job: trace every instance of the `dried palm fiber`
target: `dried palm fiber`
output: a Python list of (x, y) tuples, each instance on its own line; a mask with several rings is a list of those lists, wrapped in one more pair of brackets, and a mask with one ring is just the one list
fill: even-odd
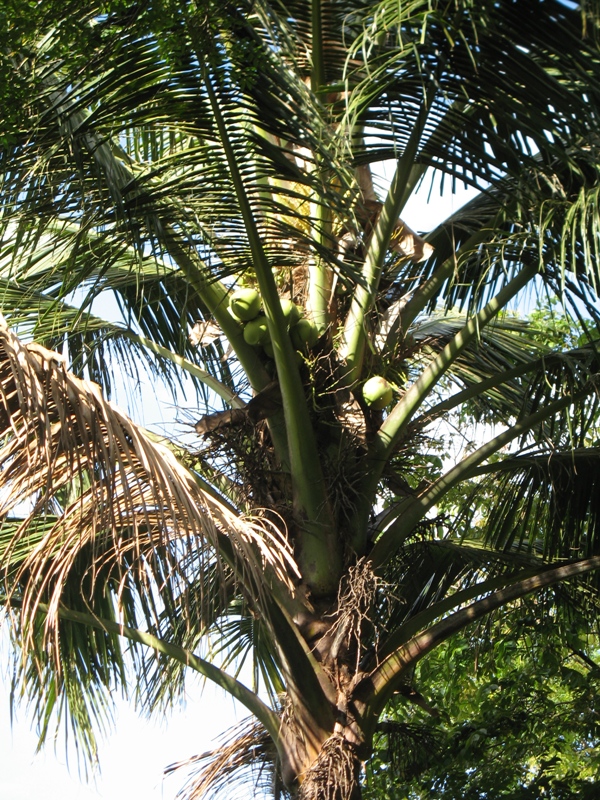
[(3, 548), (1, 563), (9, 601), (17, 592), (22, 619), (33, 619), (41, 602), (47, 608), (45, 625), (49, 634), (56, 626), (61, 593), (80, 554), (85, 553), (92, 588), (97, 574), (117, 576), (122, 587), (128, 580), (149, 581), (148, 573), (161, 576), (175, 585), (188, 579), (183, 571), (191, 564), (220, 563), (244, 575), (244, 583), (260, 592), (266, 568), (290, 587), (295, 566), (288, 543), (279, 530), (265, 520), (237, 516), (196, 483), (193, 473), (181, 465), (171, 451), (104, 399), (99, 387), (68, 372), (62, 356), (35, 344), (23, 344), (0, 319), (0, 512), (4, 518), (20, 516), (10, 540)]
[(171, 765), (165, 771), (166, 776), (180, 769), (192, 769), (192, 773), (186, 784), (177, 796), (185, 800), (208, 800), (224, 795), (230, 799), (238, 794), (243, 797), (249, 797), (249, 786), (257, 794), (262, 789), (269, 791), (278, 782), (276, 774), (277, 766), (277, 756), (276, 749), (271, 738), (263, 726), (252, 718), (247, 718), (221, 736), (221, 746), (205, 753)]

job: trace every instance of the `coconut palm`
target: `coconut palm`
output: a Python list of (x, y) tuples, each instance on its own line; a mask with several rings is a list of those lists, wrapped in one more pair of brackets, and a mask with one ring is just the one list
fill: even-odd
[[(104, 721), (114, 688), (135, 677), (141, 704), (152, 712), (178, 700), (189, 672), (195, 670), (245, 704), (253, 720), (199, 767), (186, 792), (192, 798), (224, 788), (238, 769), (261, 764), (274, 792), (306, 798), (357, 798), (378, 721), (395, 692), (419, 698), (409, 685), (415, 663), (471, 623), (536, 591), (552, 597), (556, 608), (596, 609), (600, 481), (597, 421), (598, 127), (600, 116), (600, 54), (595, 2), (576, 9), (551, 0), (426, 2), (208, 1), (159, 4), (40, 4), (14, 19), (3, 51), (2, 214), (0, 366), (3, 596), (15, 648), (15, 682), (30, 699), (44, 737), (55, 714), (72, 726), (84, 755), (94, 758), (94, 730)], [(133, 422), (106, 399), (124, 371), (135, 379), (144, 370), (171, 387), (186, 411), (189, 436), (156, 436)], [(401, 220), (407, 202), (431, 174), (473, 187), (474, 198), (433, 231), (424, 217), (420, 236)], [(582, 321), (582, 336), (560, 348), (521, 320), (535, 294), (559, 298), (566, 312)], [(440, 438), (476, 419), (482, 424), (467, 448), (442, 448)], [(256, 686), (239, 681), (239, 665), (250, 658)], [(395, 164), (390, 184), (379, 187), (382, 161)]]

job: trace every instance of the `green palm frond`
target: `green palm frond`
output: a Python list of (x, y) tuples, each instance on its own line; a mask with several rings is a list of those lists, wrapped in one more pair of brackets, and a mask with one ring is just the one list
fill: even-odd
[(573, 112), (582, 93), (582, 77), (586, 74), (585, 89), (595, 101), (598, 82), (589, 72), (589, 50), (582, 44), (580, 15), (557, 2), (541, 8), (538, 3), (526, 1), (517, 7), (484, 2), (475, 7), (469, 4), (456, 6), (451, 14), (441, 3), (410, 2), (394, 8), (382, 3), (369, 8), (370, 20), (353, 48), (357, 56), (368, 57), (368, 74), (353, 95), (353, 112), (364, 116), (365, 125), (376, 125), (378, 141), (388, 134), (388, 147), (373, 146), (379, 157), (395, 158), (408, 138), (413, 117), (428, 84), (437, 87), (437, 96), (429, 111), (431, 121), (423, 137), (420, 161), (438, 166), (455, 178), (493, 183), (505, 173), (522, 173), (523, 164), (533, 163), (538, 151), (568, 162), (565, 144), (587, 129), (595, 108), (593, 101), (583, 118)]
[(239, 602), (227, 608), (227, 614), (217, 621), (210, 635), (212, 640), (211, 653), (216, 657), (224, 657), (224, 669), (234, 663), (237, 677), (243, 669), (251, 669), (253, 687), (256, 692), (261, 686), (268, 694), (272, 703), (276, 703), (284, 688), (281, 666), (276, 655), (272, 650), (272, 639), (267, 626), (251, 614)]
[[(59, 154), (67, 156), (61, 174), (62, 196), (55, 212), (68, 211), (74, 203), (98, 226), (136, 220), (138, 241), (161, 247), (161, 228), (173, 221), (193, 242), (214, 248), (222, 263), (221, 271), (240, 270), (251, 262), (241, 215), (232, 200), (232, 186), (220, 132), (215, 123), (207, 86), (217, 92), (238, 158), (245, 163), (246, 177), (255, 184), (253, 200), (261, 209), (261, 224), (275, 262), (287, 263), (294, 256), (288, 245), (283, 251), (276, 249), (292, 235), (303, 238), (300, 228), (285, 222), (301, 216), (288, 201), (304, 198), (297, 185), (313, 183), (310, 170), (297, 167), (293, 148), (316, 153), (341, 175), (340, 167), (331, 162), (325, 125), (304, 86), (275, 56), (254, 30), (251, 17), (226, 15), (213, 17), (206, 31), (200, 16), (182, 19), (177, 53), (183, 64), (161, 61), (152, 42), (140, 40), (115, 18), (99, 24), (108, 37), (106, 45), (96, 47), (89, 57), (94, 69), (73, 87), (71, 76), (62, 76), (59, 62), (51, 92), (42, 93), (38, 110), (39, 122), (46, 137), (44, 150), (24, 146), (7, 191), (29, 188), (23, 204), (43, 187)], [(194, 58), (192, 38), (204, 50), (205, 76), (195, 75), (189, 67)], [(235, 58), (256, 57), (262, 79), (253, 81), (246, 67), (235, 63)], [(152, 126), (162, 128), (163, 146), (148, 147), (144, 138), (153, 136)], [(231, 51), (226, 43), (233, 34), (244, 38), (243, 52)], [(105, 66), (115, 41), (119, 41), (120, 59)], [(100, 179), (109, 183), (110, 196), (102, 194)], [(48, 95), (61, 99), (48, 109)], [(336, 204), (337, 193), (325, 197)]]
[[(490, 370), (490, 366), (497, 367), (492, 334), (489, 340), (491, 353), (474, 351), (471, 355), (471, 364), (462, 358), (450, 373), (451, 379), (465, 388), (446, 397), (432, 406), (430, 410), (415, 422), (423, 423), (429, 418), (434, 419), (456, 408), (462, 408), (460, 415), (468, 413), (491, 421), (494, 414), (507, 425), (520, 413), (538, 408), (551, 401), (561, 389), (582, 385), (597, 372), (597, 347), (595, 343), (569, 351), (546, 351), (542, 346), (539, 350), (543, 355), (529, 360), (527, 352), (523, 352), (517, 360), (517, 366), (511, 367), (507, 363), (503, 371)], [(584, 426), (586, 432), (594, 422), (594, 405), (588, 407), (587, 421)]]
[[(190, 330), (185, 346), (181, 348), (188, 357), (182, 356), (159, 341), (169, 341), (169, 333), (157, 318), (156, 312), (149, 311), (145, 320), (132, 329), (121, 323), (107, 320), (85, 311), (80, 305), (64, 302), (42, 292), (31, 290), (15, 280), (0, 281), (0, 293), (4, 303), (12, 309), (5, 317), (24, 339), (32, 339), (61, 354), (67, 361), (71, 370), (81, 377), (87, 377), (100, 385), (109, 398), (113, 382), (111, 362), (125, 364), (128, 373), (139, 380), (141, 365), (154, 377), (161, 379), (172, 388), (175, 396), (177, 388), (182, 389), (186, 379), (193, 384), (205, 403), (209, 403), (207, 387), (222, 398), (225, 403), (234, 407), (240, 403), (234, 391), (220, 379), (232, 384), (231, 370), (224, 362), (221, 344), (221, 331), (209, 322), (198, 320)], [(148, 319), (156, 322), (155, 338), (151, 339), (137, 331)], [(193, 338), (196, 330), (200, 331), (200, 341), (195, 345)]]
[(528, 415), (520, 416), (505, 429), (482, 444), (466, 455), (444, 474), (418, 492), (414, 492), (393, 505), (376, 524), (375, 531), (381, 531), (371, 555), (375, 564), (383, 564), (390, 556), (396, 545), (400, 545), (426, 519), (428, 511), (443, 501), (454, 488), (478, 474), (480, 467), (490, 459), (494, 460), (502, 450), (516, 440), (526, 443), (532, 432), (540, 431), (551, 440), (553, 436), (565, 436), (567, 444), (573, 419), (591, 421), (595, 420), (597, 403), (596, 383), (593, 376), (573, 394), (558, 393), (557, 398)]
[[(430, 622), (444, 613), (464, 595), (463, 601), (482, 595), (493, 586), (498, 587), (509, 582), (512, 576), (528, 569), (534, 572), (544, 568), (545, 564), (540, 557), (511, 550), (502, 551), (475, 539), (444, 537), (441, 523), (430, 532), (420, 531), (412, 541), (406, 544), (386, 567), (384, 586), (395, 587), (382, 595), (381, 612), (385, 617), (385, 627), (388, 634), (381, 643), (378, 650), (381, 655), (390, 652), (388, 638), (393, 641), (404, 635), (403, 630), (419, 630), (426, 618)], [(442, 533), (440, 537), (435, 536), (438, 530)]]
[(494, 481), (495, 500), (485, 520), (480, 522), (482, 536), (495, 547), (501, 550), (515, 548), (536, 553), (548, 560), (558, 558), (589, 557), (596, 554), (599, 545), (598, 468), (600, 454), (596, 446), (543, 453), (532, 453), (505, 459), (485, 470), (489, 475), (476, 490), (488, 493), (490, 489), (489, 481)]
[[(404, 4), (401, 10), (378, 6), (355, 51), (369, 54), (370, 73), (364, 82), (365, 98), (358, 89), (353, 96), (358, 117), (362, 101), (369, 114), (381, 90), (380, 122), (371, 150), (367, 148), (360, 158), (409, 158), (406, 148), (424, 103), (429, 117), (416, 152), (410, 159), (417, 178), (430, 166), (446, 174), (447, 184), (459, 180), (480, 187), (483, 193), (427, 238), (436, 250), (420, 275), (444, 277), (429, 296), (422, 286), (408, 306), (415, 306), (423, 295), (436, 298), (446, 281), (444, 303), (477, 307), (486, 301), (511, 262), (526, 258), (537, 260), (543, 252), (549, 273), (546, 279), (556, 293), (564, 292), (567, 269), (575, 269), (582, 279), (596, 285), (594, 253), (597, 247), (594, 217), (597, 154), (594, 139), (582, 131), (591, 124), (598, 80), (586, 66), (586, 48), (581, 48), (579, 15), (557, 3), (540, 10), (537, 3), (524, 3), (517, 9), (484, 3), (476, 10), (467, 4), (452, 15), (434, 5), (422, 3)], [(558, 51), (553, 26), (539, 26), (546, 14), (561, 21), (566, 39)], [(583, 73), (591, 117), (574, 115), (574, 105), (583, 97)], [(414, 180), (399, 200), (401, 209), (414, 185)], [(574, 246), (585, 227), (585, 245)], [(538, 90), (522, 79), (525, 74), (538, 84)], [(387, 39), (389, 43), (377, 54), (378, 41)], [(387, 134), (390, 146), (380, 145)], [(432, 97), (427, 94), (428, 86), (435, 87)], [(453, 272), (458, 259), (461, 272)]]
[(513, 577), (514, 582), (502, 588), (488, 587), (493, 589), (483, 597), (467, 604), (432, 625), (402, 641), (382, 662), (376, 665), (366, 680), (370, 687), (370, 701), (374, 708), (382, 709), (401, 680), (402, 675), (442, 641), (447, 639), (473, 622), (532, 593), (569, 579), (581, 579), (600, 568), (600, 556), (555, 566), (549, 565), (536, 573), (527, 572)]

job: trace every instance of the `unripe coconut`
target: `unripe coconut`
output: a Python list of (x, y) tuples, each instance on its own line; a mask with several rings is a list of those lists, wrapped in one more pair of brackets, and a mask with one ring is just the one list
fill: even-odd
[(281, 307), (288, 327), (294, 326), (300, 319), (301, 315), (301, 309), (292, 301), (288, 299), (281, 299)]
[(242, 321), (250, 321), (257, 317), (260, 309), (261, 301), (259, 293), (255, 289), (249, 288), (244, 288), (235, 291), (231, 296), (230, 301), (230, 308), (235, 317)]
[(269, 341), (269, 332), (266, 318), (263, 314), (249, 321), (244, 327), (243, 336), (247, 343), (254, 346), (259, 345), (263, 345)]
[(290, 330), (291, 341), (296, 348), (301, 350), (306, 347), (311, 348), (315, 345), (319, 337), (318, 329), (313, 322), (306, 318), (301, 318)]
[(391, 402), (393, 393), (392, 388), (386, 379), (381, 376), (375, 376), (366, 381), (363, 387), (363, 397), (367, 405), (376, 410), (382, 410)]

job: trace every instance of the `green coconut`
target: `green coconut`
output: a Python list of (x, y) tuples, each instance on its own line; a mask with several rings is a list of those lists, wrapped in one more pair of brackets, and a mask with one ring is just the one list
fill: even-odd
[(249, 321), (256, 318), (260, 310), (261, 300), (259, 293), (255, 289), (249, 288), (244, 288), (235, 291), (231, 296), (230, 301), (230, 308), (235, 317), (242, 321)]
[(318, 329), (312, 321), (306, 318), (300, 318), (296, 324), (291, 327), (290, 332), (290, 337), (293, 344), (296, 348), (302, 350), (306, 347), (311, 348), (315, 345), (319, 337)]
[(245, 324), (243, 332), (244, 340), (249, 344), (254, 346), (259, 345), (263, 345), (269, 341), (269, 333), (266, 316), (260, 315), (249, 321)]
[(381, 410), (388, 406), (392, 399), (393, 391), (391, 386), (387, 380), (381, 376), (375, 376), (366, 381), (363, 387), (363, 397), (366, 404), (376, 410)]
[(300, 320), (301, 314), (301, 309), (292, 301), (288, 299), (281, 299), (281, 305), (282, 311), (287, 323), (288, 327), (292, 327)]

